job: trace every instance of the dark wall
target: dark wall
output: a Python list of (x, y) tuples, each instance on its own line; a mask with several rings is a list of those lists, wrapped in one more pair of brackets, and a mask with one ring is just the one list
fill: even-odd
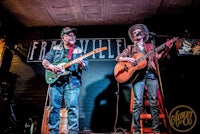
[(7, 41), (6, 45), (12, 46), (18, 42), (19, 39), (20, 41), (25, 34), (26, 34), (25, 31), (25, 26), (24, 26), (19, 22), (10, 14), (2, 7), (0, 9), (0, 38), (3, 38), (1, 37), (8, 39), (5, 41)]
[[(200, 131), (198, 125), (199, 127), (199, 120), (200, 120), (199, 116), (200, 112), (198, 100), (199, 99), (198, 90), (200, 89), (199, 84), (199, 80), (198, 78), (200, 74), (200, 66), (199, 59), (200, 61), (200, 56), (181, 56), (183, 57), (178, 57), (171, 59), (169, 64), (168, 65), (166, 70), (162, 72), (162, 81), (164, 86), (164, 90), (165, 104), (168, 109), (169, 113), (176, 107), (179, 106), (184, 105), (188, 106), (193, 109), (197, 117), (197, 121), (194, 127), (188, 132), (186, 133), (196, 134)], [(191, 117), (191, 119), (194, 124), (194, 114), (192, 119)], [(174, 133), (178, 133), (176, 130), (172, 129)], [(179, 109), (180, 111), (181, 113), (181, 109)]]

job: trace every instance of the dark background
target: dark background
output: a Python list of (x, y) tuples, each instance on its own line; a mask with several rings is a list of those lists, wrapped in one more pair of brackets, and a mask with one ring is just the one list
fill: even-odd
[[(6, 38), (6, 52), (3, 58), (3, 63), (0, 72), (1, 87), (0, 106), (0, 132), (7, 130), (9, 131), (10, 126), (22, 132), (25, 122), (28, 117), (31, 117), (38, 122), (38, 133), (40, 133), (40, 128), (44, 109), (47, 90), (47, 85), (44, 79), (44, 70), (41, 65), (41, 63), (27, 63), (26, 59), (30, 43), (34, 39), (59, 39), (62, 27), (48, 27), (26, 28), (13, 19), (9, 14), (2, 10), (0, 13), (2, 24), (0, 27), (0, 33), (1, 37)], [(113, 76), (113, 69), (116, 63), (112, 60), (107, 61), (90, 61), (90, 70), (83, 73), (83, 84), (80, 96), (80, 130), (91, 130), (95, 132), (107, 132), (114, 131), (114, 126), (116, 115), (119, 112), (119, 118), (117, 127), (121, 127), (125, 129), (130, 129), (130, 115), (129, 110), (130, 90), (119, 91), (119, 103), (117, 103), (117, 84)], [(160, 67), (164, 93), (165, 105), (168, 111), (172, 110), (175, 106), (181, 105), (185, 105), (189, 106), (199, 115), (200, 109), (199, 103), (197, 103), (199, 86), (200, 65), (199, 56), (178, 56), (174, 47), (170, 53), (171, 58), (160, 63)], [(199, 22), (195, 18), (187, 20), (187, 21), (174, 16), (156, 16), (145, 21), (145, 23), (149, 28), (149, 30), (154, 32), (158, 35), (154, 38), (157, 46), (163, 43), (166, 39), (176, 37), (184, 38), (186, 28), (190, 33), (190, 38), (199, 38)], [(124, 37), (126, 40), (126, 44), (131, 44), (127, 31), (131, 25), (114, 25), (110, 26), (92, 26), (76, 27), (78, 30), (78, 38), (111, 38)], [(199, 117), (198, 118), (196, 126), (189, 133), (193, 134), (199, 132)], [(16, 120), (14, 120), (10, 111), (10, 105), (14, 106), (13, 107)], [(17, 50), (14, 45), (19, 45)], [(119, 110), (115, 106), (119, 104)]]

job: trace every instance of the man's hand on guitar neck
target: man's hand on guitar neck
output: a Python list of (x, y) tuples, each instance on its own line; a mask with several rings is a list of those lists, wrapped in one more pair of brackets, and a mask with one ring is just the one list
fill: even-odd
[(85, 67), (85, 64), (83, 60), (79, 60), (77, 61), (78, 65), (82, 68)]
[(173, 41), (169, 39), (167, 39), (165, 45), (166, 46), (164, 50), (165, 51), (163, 51), (159, 54), (159, 58), (157, 59), (163, 60), (166, 56), (169, 60), (170, 59), (170, 55), (168, 54), (171, 49), (173, 45)]
[(165, 44), (167, 48), (168, 46), (168, 50), (169, 48), (170, 50), (173, 45), (173, 41), (169, 39), (168, 38)]

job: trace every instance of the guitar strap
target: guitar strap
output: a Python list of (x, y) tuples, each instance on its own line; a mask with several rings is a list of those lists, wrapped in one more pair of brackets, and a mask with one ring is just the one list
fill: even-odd
[(71, 59), (74, 48), (74, 43), (70, 48), (68, 55), (68, 60), (70, 60)]
[[(148, 68), (152, 68), (156, 71), (157, 71), (156, 66), (154, 61), (155, 59), (154, 58), (156, 57), (152, 56), (149, 56), (148, 59)], [(146, 52), (147, 53), (153, 50), (153, 44), (149, 43), (147, 44), (145, 44), (145, 48)]]

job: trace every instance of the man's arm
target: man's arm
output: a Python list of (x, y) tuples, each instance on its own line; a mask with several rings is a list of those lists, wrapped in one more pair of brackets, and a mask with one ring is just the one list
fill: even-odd
[(43, 59), (42, 63), (43, 67), (49, 70), (56, 72), (60, 72), (62, 70), (60, 68), (50, 63), (48, 60), (44, 59)]

